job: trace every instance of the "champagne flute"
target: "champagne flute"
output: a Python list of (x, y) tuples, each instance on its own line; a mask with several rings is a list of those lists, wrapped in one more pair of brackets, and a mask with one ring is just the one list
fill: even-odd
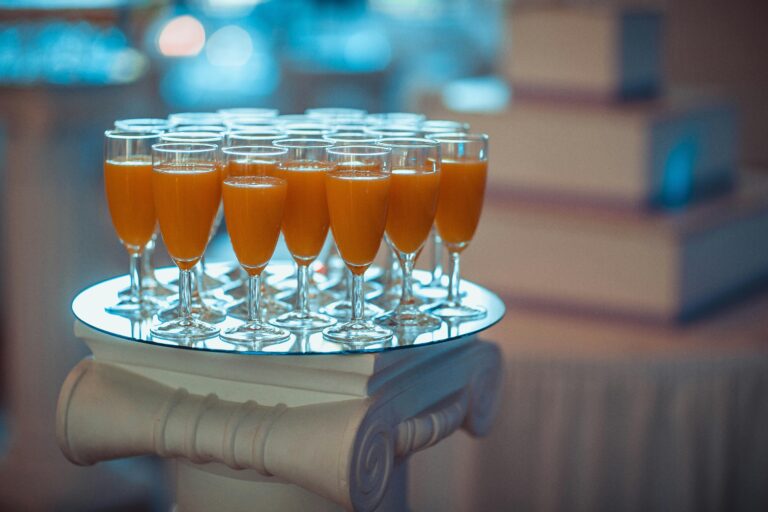
[(229, 176), (223, 182), (223, 198), (226, 222), (234, 250), (241, 265), (248, 275), (248, 292), (247, 299), (248, 311), (247, 322), (240, 326), (228, 329), (221, 334), (222, 339), (235, 343), (246, 343), (255, 347), (286, 340), (290, 335), (289, 331), (264, 323), (260, 312), (261, 276), (273, 253), (279, 237), (287, 192), (287, 184), (284, 180), (266, 175), (247, 175)]
[(282, 232), (287, 246), (297, 264), (297, 284), (296, 303), (294, 310), (271, 320), (272, 324), (288, 329), (307, 330), (316, 330), (334, 324), (336, 320), (329, 316), (310, 311), (309, 298), (309, 267), (321, 252), (327, 236), (329, 226), (328, 207), (325, 191), (325, 175), (333, 167), (327, 160), (326, 148), (332, 146), (331, 142), (321, 139), (282, 139), (274, 142), (274, 146), (288, 149), (285, 159), (278, 164), (277, 176), (286, 180), (288, 188), (282, 227)]
[[(232, 284), (231, 281), (209, 275), (205, 270), (205, 261), (203, 257), (195, 271), (195, 284), (196, 292), (193, 298), (193, 309), (196, 315), (202, 314), (210, 321), (215, 323), (222, 320), (225, 314), (222, 309), (228, 307), (227, 302), (215, 296), (213, 291)], [(225, 134), (216, 131), (192, 130), (190, 131), (179, 131), (169, 132), (161, 135), (161, 142), (194, 143), (214, 144), (220, 148), (224, 146)], [(215, 236), (223, 218), (223, 209), (219, 208), (211, 230), (211, 239)], [(163, 318), (173, 318), (173, 308), (161, 314)], [(222, 176), (224, 175), (223, 164), (220, 157), (219, 169)], [(209, 302), (210, 306), (205, 304), (205, 300)]]
[(440, 188), (436, 218), (437, 228), (450, 256), (450, 269), (448, 295), (445, 300), (427, 308), (428, 312), (444, 318), (465, 319), (482, 318), (487, 312), (481, 307), (462, 303), (460, 289), (460, 255), (472, 239), (478, 224), (483, 204), (487, 176), (488, 158), (488, 136), (484, 134), (457, 134), (437, 134), (431, 137), (441, 145), (442, 158)]
[(125, 316), (137, 317), (151, 313), (157, 305), (145, 299), (142, 288), (141, 261), (142, 254), (155, 229), (156, 217), (153, 197), (151, 148), (159, 139), (159, 132), (142, 133), (117, 130), (105, 131), (104, 169), (105, 189), (112, 222), (119, 238), (130, 255), (130, 293), (115, 304), (106, 308), (108, 312)]
[(402, 293), (399, 303), (395, 309), (377, 318), (377, 322), (390, 326), (404, 327), (435, 328), (443, 322), (438, 317), (421, 311), (418, 306), (421, 303), (414, 298), (412, 272), (417, 258), (429, 234), (434, 221), (440, 184), (440, 144), (434, 141), (420, 138), (386, 138), (380, 140), (378, 144), (391, 149), (390, 201), (386, 229), (387, 240), (395, 252), (402, 271)]
[[(225, 178), (240, 176), (276, 176), (278, 162), (284, 159), (288, 152), (287, 148), (280, 148), (272, 146), (230, 146), (223, 149), (225, 164)], [(261, 311), (266, 313), (270, 317), (278, 316), (292, 310), (291, 306), (274, 298), (278, 290), (266, 284), (266, 279), (260, 278), (260, 287)], [(249, 318), (251, 311), (250, 304), (246, 299), (232, 305), (228, 311), (229, 315), (239, 318)], [(244, 296), (248, 297), (248, 292), (250, 285), (250, 279), (246, 278), (244, 285), (246, 289)], [(237, 197), (231, 193), (230, 197)]]
[[(159, 282), (155, 275), (155, 269), (152, 261), (158, 232), (156, 227), (152, 236), (145, 246), (141, 258), (141, 284), (143, 296), (156, 302), (162, 302), (169, 296), (177, 292)], [(155, 118), (136, 118), (116, 120), (114, 125), (117, 130), (132, 132), (149, 133), (155, 132), (162, 133), (172, 129), (173, 125), (167, 119)], [(130, 288), (119, 291), (120, 298), (129, 297), (131, 293)]]
[[(427, 299), (435, 299), (444, 298), (447, 294), (447, 290), (442, 281), (443, 275), (443, 243), (437, 229), (433, 226), (431, 231), (432, 249), (432, 258), (430, 276), (429, 282), (419, 284), (416, 295)], [(471, 126), (467, 123), (449, 120), (426, 120), (421, 125), (420, 129), (424, 137), (428, 137), (442, 133), (467, 133)]]
[[(338, 254), (338, 249), (334, 243), (331, 252), (328, 256), (328, 269), (335, 271), (342, 270), (341, 278), (334, 279), (335, 284), (325, 289), (326, 293), (343, 297), (322, 308), (322, 312), (339, 319), (350, 319), (352, 307), (351, 299), (352, 293), (352, 274)], [(358, 132), (336, 133), (324, 137), (338, 146), (347, 145), (373, 145), (379, 140), (379, 136)], [(381, 292), (381, 286), (377, 283), (365, 283), (365, 295), (367, 299), (376, 298)], [(384, 312), (380, 307), (366, 301), (365, 308), (365, 317), (374, 317)]]
[(164, 243), (172, 259), (179, 269), (179, 306), (177, 318), (154, 326), (151, 330), (152, 336), (180, 341), (188, 341), (208, 338), (218, 334), (219, 328), (193, 317), (191, 300), (192, 270), (202, 257), (210, 238), (210, 232), (221, 201), (221, 181), (219, 167), (219, 147), (212, 144), (190, 143), (160, 143), (152, 146), (152, 159), (153, 165), (152, 180), (156, 211)]
[(330, 160), (335, 163), (335, 168), (325, 176), (329, 210), (333, 235), (342, 257), (353, 275), (352, 314), (348, 322), (327, 328), (323, 332), (324, 338), (347, 345), (364, 345), (391, 339), (392, 331), (366, 320), (364, 313), (363, 275), (373, 261), (380, 246), (387, 220), (390, 186), (390, 162), (391, 150), (386, 146), (340, 146), (327, 149)]

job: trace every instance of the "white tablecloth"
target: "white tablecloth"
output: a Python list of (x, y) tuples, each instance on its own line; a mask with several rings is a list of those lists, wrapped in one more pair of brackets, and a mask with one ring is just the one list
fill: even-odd
[(486, 337), (499, 343), (505, 352), (506, 374), (499, 417), (491, 435), (482, 441), (460, 437), (413, 459), (411, 479), (411, 500), (414, 510), (627, 511), (768, 511), (768, 302), (764, 299), (680, 329), (601, 320), (570, 318), (554, 314), (511, 311), (505, 323)]

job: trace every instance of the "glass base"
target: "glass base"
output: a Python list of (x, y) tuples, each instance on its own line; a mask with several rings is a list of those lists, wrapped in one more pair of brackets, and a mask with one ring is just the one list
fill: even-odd
[(415, 296), (430, 300), (443, 299), (448, 296), (447, 286), (438, 282), (434, 282), (436, 283), (423, 285), (416, 283), (414, 287), (414, 294)]
[[(436, 281), (431, 280), (427, 282), (416, 281), (414, 284), (414, 296), (429, 300), (436, 300), (445, 299), (448, 295), (448, 289), (449, 281), (447, 276), (443, 276), (440, 280)], [(466, 291), (461, 291), (459, 296), (463, 297), (466, 295)]]
[(338, 343), (353, 346), (363, 345), (385, 341), (393, 337), (393, 332), (389, 329), (378, 326), (370, 322), (362, 321), (350, 322), (328, 328), (323, 331), (323, 335), (327, 340)]
[(329, 316), (317, 313), (310, 313), (304, 314), (298, 311), (292, 311), (270, 320), (270, 323), (275, 326), (291, 330), (318, 330), (332, 325), (336, 323), (335, 319)]
[[(293, 309), (291, 305), (284, 302), (273, 299), (267, 299), (266, 297), (262, 297), (260, 308), (262, 317), (263, 319), (268, 320), (279, 316), (289, 312)], [(248, 307), (247, 300), (241, 299), (227, 310), (228, 315), (238, 319), (245, 320), (248, 318)]]
[[(351, 318), (352, 308), (351, 302), (347, 300), (338, 300), (321, 309), (321, 312), (328, 315), (341, 320), (348, 320)], [(384, 313), (384, 310), (372, 304), (366, 302), (364, 306), (364, 316), (367, 318), (372, 318)]]
[(159, 305), (144, 298), (141, 302), (134, 302), (127, 298), (123, 298), (114, 305), (106, 307), (105, 309), (108, 313), (129, 318), (138, 318), (151, 316), (157, 309)]
[(220, 334), (220, 338), (231, 343), (252, 345), (256, 348), (257, 347), (284, 341), (290, 337), (290, 332), (284, 329), (277, 328), (261, 322), (250, 322), (237, 327), (228, 329)]
[[(218, 323), (224, 321), (226, 318), (226, 313), (225, 311), (208, 306), (199, 302), (194, 302), (191, 309), (192, 315), (194, 319), (209, 323)], [(158, 319), (162, 321), (169, 321), (178, 317), (178, 301), (177, 303), (157, 313)]]
[(177, 319), (162, 323), (151, 328), (150, 333), (155, 337), (165, 339), (178, 341), (197, 340), (207, 339), (213, 337), (219, 333), (219, 328), (196, 319), (187, 319), (177, 318)]
[(374, 319), (375, 322), (382, 325), (393, 327), (410, 327), (431, 330), (440, 326), (443, 322), (439, 317), (429, 313), (424, 312), (413, 306), (400, 306), (395, 309)]
[(485, 308), (477, 306), (466, 305), (458, 303), (442, 302), (425, 308), (424, 311), (442, 318), (469, 320), (482, 318), (486, 316), (487, 312)]

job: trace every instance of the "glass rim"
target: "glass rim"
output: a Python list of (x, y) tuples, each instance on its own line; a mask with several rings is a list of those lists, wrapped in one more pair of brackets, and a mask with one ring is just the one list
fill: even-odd
[(423, 121), (426, 119), (426, 115), (420, 113), (414, 112), (381, 112), (379, 113), (370, 113), (366, 115), (366, 118), (370, 118), (374, 120), (383, 119), (383, 120), (394, 119), (410, 119)]
[(453, 120), (445, 119), (428, 119), (423, 122), (423, 126), (465, 126), (469, 124), (465, 122)]
[(176, 112), (168, 115), (169, 122), (172, 118), (201, 119), (221, 119), (221, 114), (214, 112)]
[(441, 133), (433, 133), (424, 137), (442, 143), (456, 143), (479, 142), (486, 142), (489, 140), (489, 136), (484, 133), (478, 133), (445, 132)]
[(229, 130), (225, 125), (213, 124), (203, 124), (199, 125), (195, 124), (177, 124), (173, 126), (175, 133), (197, 132), (220, 133), (225, 133)]
[(294, 149), (297, 148), (328, 148), (333, 146), (334, 144), (326, 139), (312, 138), (290, 138), (286, 137), (272, 141), (274, 146)]
[(414, 127), (412, 128), (385, 128), (381, 129), (375, 128), (368, 128), (364, 129), (364, 133), (390, 138), (399, 137), (418, 137), (420, 130)]
[(440, 142), (424, 137), (388, 137), (379, 139), (375, 144), (394, 148), (436, 148), (440, 146)]
[(216, 113), (221, 116), (228, 117), (242, 117), (263, 118), (267, 119), (279, 116), (279, 110), (274, 108), (262, 107), (235, 107), (233, 108), (228, 108), (218, 109)]
[(161, 130), (135, 131), (120, 129), (113, 129), (105, 130), (104, 135), (106, 138), (115, 139), (132, 139), (139, 140), (155, 138), (159, 138), (165, 133)]
[(119, 123), (131, 125), (156, 125), (161, 126), (169, 125), (173, 126), (173, 123), (167, 119), (163, 118), (126, 118), (124, 119), (119, 119), (115, 120), (115, 125)]
[(326, 151), (330, 154), (340, 156), (348, 156), (352, 157), (357, 156), (365, 156), (369, 157), (376, 156), (383, 156), (390, 155), (392, 151), (388, 147), (371, 144), (372, 145), (346, 145), (340, 146), (336, 145), (326, 148)]
[(261, 130), (267, 130), (271, 129), (276, 130), (281, 130), (276, 123), (257, 121), (250, 121), (252, 120), (244, 121), (235, 119), (230, 121), (226, 124), (230, 131), (245, 131), (252, 130), (256, 131)]
[(350, 107), (315, 107), (313, 108), (309, 108), (305, 110), (304, 114), (314, 118), (313, 114), (318, 117), (324, 116), (333, 117), (339, 116), (340, 117), (344, 116), (353, 117), (364, 117), (368, 115), (367, 110)]
[(160, 134), (161, 139), (167, 142), (186, 142), (191, 143), (198, 142), (202, 143), (215, 142), (221, 142), (225, 139), (226, 133), (207, 132), (205, 131), (197, 132), (193, 131), (185, 132), (179, 132), (175, 131), (173, 132), (168, 132)]
[[(271, 142), (276, 140), (285, 138), (285, 133), (276, 133), (272, 134), (266, 133), (239, 133), (235, 134), (231, 133), (226, 136), (230, 142), (234, 141), (257, 142)], [(259, 144), (250, 144), (254, 146)]]
[(292, 128), (286, 128), (284, 133), (287, 135), (316, 135), (320, 137), (324, 137), (326, 135), (330, 135), (334, 133), (334, 130), (327, 128), (300, 128), (296, 129)]
[(335, 143), (340, 142), (347, 142), (366, 143), (375, 144), (381, 139), (370, 134), (359, 132), (351, 132), (349, 133), (335, 133), (329, 134), (324, 137), (325, 139)]
[(244, 156), (276, 156), (288, 154), (288, 148), (272, 146), (256, 145), (248, 145), (246, 146), (229, 146), (222, 148), (222, 152), (227, 155)]
[(192, 154), (210, 152), (215, 152), (219, 149), (217, 145), (202, 143), (193, 143), (164, 142), (162, 143), (152, 145), (153, 152), (168, 153), (183, 153)]

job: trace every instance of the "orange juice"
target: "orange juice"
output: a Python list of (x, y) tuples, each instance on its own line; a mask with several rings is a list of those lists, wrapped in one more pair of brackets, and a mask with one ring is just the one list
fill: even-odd
[(362, 274), (373, 261), (379, 248), (386, 224), (390, 189), (390, 177), (386, 174), (337, 171), (332, 171), (326, 175), (326, 186), (332, 231), (339, 251), (350, 270), (356, 274)]
[(273, 160), (267, 160), (242, 159), (240, 160), (230, 160), (227, 165), (226, 176), (275, 176), (277, 165)]
[(250, 275), (258, 275), (265, 268), (273, 253), (279, 237), (287, 191), (287, 185), (285, 180), (261, 176), (238, 176), (226, 178), (222, 189), (225, 215), (228, 230), (234, 250), (239, 262)]
[(448, 248), (454, 251), (462, 251), (473, 237), (479, 221), (482, 210), (487, 172), (487, 161), (455, 160), (442, 160), (442, 164), (436, 220), (437, 227), (441, 237)]
[(435, 217), (440, 180), (440, 174), (436, 172), (430, 172), (402, 169), (392, 170), (390, 181), (390, 196), (389, 209), (386, 230), (390, 240), (399, 251), (408, 254), (418, 251), (425, 241), (431, 229)]
[(201, 165), (191, 165), (182, 171), (177, 167), (170, 168), (156, 167), (153, 172), (152, 177), (155, 205), (163, 239), (170, 255), (179, 267), (185, 270), (191, 269), (201, 258), (208, 242), (213, 221), (219, 207), (221, 195), (221, 184), (218, 167)]
[(315, 259), (323, 247), (329, 229), (328, 205), (325, 190), (325, 175), (333, 166), (327, 162), (293, 161), (286, 163), (276, 171), (276, 176), (285, 180), (288, 188), (282, 225), (282, 231), (287, 245), (296, 262), (306, 266)]
[(152, 187), (152, 166), (150, 157), (132, 157), (128, 159), (118, 159), (105, 161), (104, 166), (105, 186), (108, 205), (112, 221), (118, 236), (130, 253), (138, 252), (148, 243), (155, 229), (156, 219)]

